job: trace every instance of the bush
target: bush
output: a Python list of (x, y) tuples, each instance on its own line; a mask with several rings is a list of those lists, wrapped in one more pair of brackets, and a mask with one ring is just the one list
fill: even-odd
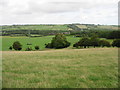
[(35, 46), (35, 50), (39, 50), (40, 49), (39, 46)]
[(70, 42), (67, 41), (66, 37), (62, 34), (58, 34), (54, 37), (53, 38), (51, 42), (51, 43), (46, 44), (46, 48), (57, 48), (55, 49), (65, 48), (70, 46)]
[(9, 48), (9, 50), (12, 50), (13, 49), (11, 45)]
[(13, 47), (15, 50), (19, 50), (19, 52), (22, 48), (22, 46), (19, 41), (17, 41), (13, 43)]
[(45, 48), (52, 48), (51, 43), (47, 43), (49, 44), (45, 44)]
[(25, 52), (26, 51), (32, 51), (32, 49), (33, 48), (30, 47), (26, 48)]
[(109, 42), (105, 40), (100, 40), (99, 42), (99, 46), (103, 47), (107, 46), (105, 47), (110, 47), (111, 46), (110, 42)]
[(113, 47), (120, 47), (120, 39), (117, 39), (113, 41), (112, 44)]

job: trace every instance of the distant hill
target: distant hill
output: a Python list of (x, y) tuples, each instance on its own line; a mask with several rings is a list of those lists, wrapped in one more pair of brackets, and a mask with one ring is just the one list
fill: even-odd
[(8, 30), (6, 31), (11, 30), (59, 30), (63, 31), (78, 30), (95, 30), (93, 29), (98, 30), (118, 30), (118, 26), (116, 25), (101, 25), (87, 24), (65, 24), (61, 25), (47, 24), (43, 24), (37, 25), (38, 24), (34, 25), (6, 25), (0, 26), (0, 29), (1, 27), (3, 31), (4, 31)]

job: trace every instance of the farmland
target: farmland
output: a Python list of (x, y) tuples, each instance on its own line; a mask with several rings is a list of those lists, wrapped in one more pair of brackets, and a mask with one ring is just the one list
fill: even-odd
[(8, 25), (10, 26), (3, 25), (5, 26), (0, 26), (0, 29), (1, 27), (3, 31), (6, 30), (8, 31), (13, 30), (61, 30), (65, 31), (70, 30), (74, 30), (74, 28), (71, 28), (68, 26), (73, 25), (75, 28), (75, 26), (81, 29), (89, 29), (87, 28), (91, 29), (95, 29), (93, 28), (98, 29), (103, 29), (114, 30), (118, 30), (118, 26), (116, 25), (98, 25), (84, 24), (64, 24), (58, 25), (60, 24), (56, 25), (52, 24), (45, 24), (47, 25), (42, 24), (38, 25), (40, 24), (36, 25)]
[[(40, 45), (40, 49), (43, 50), (45, 49), (45, 44), (49, 43), (50, 41), (51, 43), (52, 37), (55, 37), (53, 36), (46, 36), (44, 37), (31, 38), (27, 37), (3, 37), (2, 40), (2, 47), (3, 45), (2, 50), (4, 51), (8, 51), (10, 46), (12, 45), (14, 41), (20, 41), (23, 46), (23, 50), (24, 50), (28, 47), (27, 43), (31, 43), (33, 44), (29, 47), (32, 47), (34, 50), (34, 46), (38, 45), (39, 47)], [(72, 36), (68, 36), (67, 40), (68, 38), (68, 42), (69, 40), (71, 43), (71, 48), (73, 44), (77, 42), (80, 38), (75, 38)]]
[[(73, 24), (69, 25), (65, 24), (67, 25), (20, 25), (2, 26), (2, 30), (0, 35), (0, 40), (2, 40), (2, 44), (0, 47), (2, 47), (0, 50), (2, 53), (2, 76), (3, 88), (117, 88), (118, 86), (118, 48), (114, 47), (104, 47), (102, 48), (99, 46), (95, 48), (92, 45), (86, 48), (86, 49), (78, 47), (73, 47), (73, 44), (77, 43), (80, 40), (84, 37), (85, 37), (89, 38), (86, 40), (104, 40), (111, 44), (112, 43), (114, 39), (119, 38), (119, 31), (117, 31), (117, 26), (93, 25), (81, 25)], [(55, 49), (45, 48), (45, 44), (47, 44), (51, 42), (53, 37), (57, 34), (62, 35), (66, 37), (67, 41), (71, 43), (70, 46), (60, 49)], [(20, 51), (16, 51), (13, 49), (10, 50), (9, 47), (12, 46), (15, 41), (19, 41), (22, 45), (22, 50)], [(62, 43), (57, 44), (58, 40), (65, 40), (61, 37), (56, 40), (57, 42), (54, 44), (58, 45)], [(33, 51), (25, 51), (27, 47), (31, 47)], [(39, 45), (40, 49), (41, 50), (35, 50), (34, 47)], [(93, 39), (90, 38), (95, 35), (99, 35)]]
[[(28, 47), (32, 47), (34, 50), (34, 46), (38, 45), (39, 47), (40, 45), (40, 50), (45, 50), (45, 44), (50, 43), (48, 42), (52, 42), (51, 41), (54, 36), (50, 36), (38, 37), (34, 38), (24, 37), (25, 36), (21, 37), (14, 37), (5, 36), (1, 37), (0, 38), (2, 38), (2, 51), (9, 51), (9, 47), (12, 46), (13, 42), (18, 41), (23, 45), (23, 51)], [(79, 41), (80, 39), (80, 37), (67, 36), (67, 40), (71, 43), (71, 46), (68, 48), (72, 48), (73, 44)], [(108, 39), (108, 40), (111, 44), (113, 40), (112, 39)], [(31, 43), (33, 45), (28, 46), (27, 43)]]
[(93, 49), (95, 48), (91, 48), (89, 49), (66, 49), (58, 50), (38, 51), (27, 51), (29, 52), (22, 51), (16, 52), (18, 51), (3, 51), (3, 88), (117, 88), (118, 82), (118, 76), (117, 78), (118, 72), (118, 49), (116, 48), (101, 48)]

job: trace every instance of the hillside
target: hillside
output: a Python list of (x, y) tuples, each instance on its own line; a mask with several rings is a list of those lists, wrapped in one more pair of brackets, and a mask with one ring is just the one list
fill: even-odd
[(37, 25), (38, 24), (34, 25), (6, 25), (0, 26), (0, 27), (3, 31), (10, 30), (60, 30), (64, 31), (71, 30), (76, 30), (76, 28), (80, 30), (82, 29), (83, 30), (96, 29), (100, 30), (101, 29), (116, 30), (118, 29), (117, 25), (101, 25), (87, 24), (66, 24), (60, 25), (46, 24), (47, 25), (43, 24)]

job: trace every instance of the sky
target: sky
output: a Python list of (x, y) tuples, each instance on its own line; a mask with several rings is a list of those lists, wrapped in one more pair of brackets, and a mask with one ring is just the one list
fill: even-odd
[(117, 25), (118, 23), (118, 1), (120, 0), (0, 0), (0, 25), (4, 25), (21, 24), (69, 24), (73, 23), (90, 24), (96, 24), (113, 25)]

